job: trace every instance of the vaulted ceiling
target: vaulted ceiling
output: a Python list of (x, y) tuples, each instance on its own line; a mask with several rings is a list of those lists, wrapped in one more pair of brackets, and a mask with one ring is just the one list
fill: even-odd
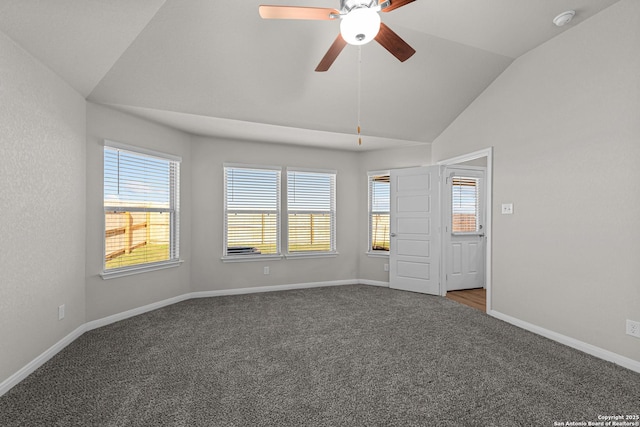
[[(339, 21), (263, 20), (258, 15), (259, 4), (292, 5), (339, 8), (339, 0), (0, 0), (0, 30), (45, 64), (91, 102), (103, 104), (195, 134), (346, 149), (370, 149), (431, 142), (517, 57), (589, 18), (619, 0), (417, 0), (394, 11), (381, 14), (382, 20), (418, 52), (402, 64), (375, 42), (360, 47), (347, 45), (328, 72), (313, 71), (339, 32)], [(568, 9), (576, 10), (576, 18), (563, 28), (554, 26), (551, 19)], [(356, 134), (359, 96), (363, 146), (358, 148)]]

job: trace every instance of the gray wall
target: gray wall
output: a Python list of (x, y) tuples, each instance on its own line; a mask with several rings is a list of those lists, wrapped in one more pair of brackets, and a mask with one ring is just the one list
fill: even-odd
[[(365, 279), (388, 282), (388, 273), (383, 270), (384, 259), (364, 256), (367, 243), (367, 171), (428, 164), (430, 160), (430, 145), (359, 153), (352, 152), (191, 136), (103, 106), (87, 103), (87, 231), (86, 288), (87, 322), (190, 292), (305, 283)], [(337, 256), (325, 258), (291, 259), (226, 263), (221, 260), (223, 245), (223, 166), (224, 162), (337, 170)], [(103, 236), (102, 178), (103, 174), (102, 151), (104, 138), (182, 156), (181, 179), (181, 258), (186, 261), (178, 268), (107, 280), (101, 279)], [(270, 266), (270, 275), (264, 275), (264, 266)], [(364, 270), (360, 269), (361, 262), (365, 263)]]
[[(357, 166), (358, 154), (353, 152), (239, 141), (231, 141), (200, 137), (194, 137), (192, 147), (193, 229), (198, 231), (193, 234), (191, 282), (193, 291), (203, 291), (277, 285), (357, 279), (358, 222), (359, 210), (358, 199), (352, 195), (359, 190), (359, 170)], [(339, 254), (335, 257), (303, 259), (289, 259), (232, 263), (221, 261), (223, 246), (223, 166), (224, 162), (260, 165), (325, 169), (337, 170), (336, 186), (337, 226), (337, 250)], [(262, 269), (266, 266), (270, 266), (270, 274), (265, 276)]]
[[(433, 162), (494, 145), (494, 190), (493, 310), (636, 360), (640, 360), (640, 340), (625, 334), (625, 318), (640, 321), (640, 229), (635, 225), (640, 215), (640, 166), (640, 1), (624, 0), (517, 59), (433, 144)], [(514, 202), (514, 215), (500, 215), (500, 203)]]
[[(87, 191), (86, 276), (86, 321), (91, 321), (190, 292), (191, 226), (191, 149), (190, 138), (187, 134), (92, 103), (87, 103), (87, 133), (86, 137), (87, 165)], [(103, 198), (103, 148), (105, 139), (182, 157), (180, 183), (180, 257), (186, 261), (177, 267), (123, 277), (104, 280), (99, 275), (103, 270), (104, 221)]]
[[(81, 96), (49, 70), (0, 32), (0, 303), (0, 383), (6, 379), (85, 322), (84, 264), (85, 214), (85, 102)], [(66, 318), (58, 322), (58, 307), (61, 303), (66, 305)]]

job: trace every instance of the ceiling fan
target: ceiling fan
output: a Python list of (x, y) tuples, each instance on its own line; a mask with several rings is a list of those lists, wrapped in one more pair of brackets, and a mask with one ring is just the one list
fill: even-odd
[(327, 71), (347, 44), (362, 45), (375, 40), (403, 63), (414, 54), (415, 50), (380, 20), (379, 12), (389, 12), (416, 0), (340, 0), (340, 10), (329, 8), (265, 5), (259, 6), (259, 14), (264, 19), (292, 19), (315, 20), (331, 20), (340, 19), (340, 32), (335, 40), (315, 70), (316, 72)]

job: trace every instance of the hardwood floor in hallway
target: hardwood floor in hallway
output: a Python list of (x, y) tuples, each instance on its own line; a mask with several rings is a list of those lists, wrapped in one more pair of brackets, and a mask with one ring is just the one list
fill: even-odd
[(446, 297), (452, 300), (465, 305), (475, 308), (484, 312), (486, 311), (486, 289), (482, 288), (474, 289), (452, 291), (447, 291)]

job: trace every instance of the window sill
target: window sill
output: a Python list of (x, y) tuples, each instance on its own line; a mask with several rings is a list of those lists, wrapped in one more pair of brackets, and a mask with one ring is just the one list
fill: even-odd
[(337, 252), (311, 252), (307, 253), (291, 253), (284, 255), (288, 259), (292, 259), (313, 258), (321, 258), (336, 257), (340, 254)]
[(165, 262), (150, 264), (132, 267), (128, 267), (106, 271), (103, 271), (100, 275), (103, 280), (107, 280), (122, 277), (143, 273), (158, 270), (176, 267), (180, 266), (185, 260), (174, 260)]
[(233, 263), (234, 262), (250, 262), (254, 261), (275, 260), (280, 260), (284, 257), (281, 255), (240, 255), (238, 256), (224, 256), (220, 259), (225, 263), (229, 262)]
[(385, 251), (379, 251), (373, 252), (370, 251), (366, 252), (366, 255), (370, 257), (387, 258), (389, 257), (389, 252)]

